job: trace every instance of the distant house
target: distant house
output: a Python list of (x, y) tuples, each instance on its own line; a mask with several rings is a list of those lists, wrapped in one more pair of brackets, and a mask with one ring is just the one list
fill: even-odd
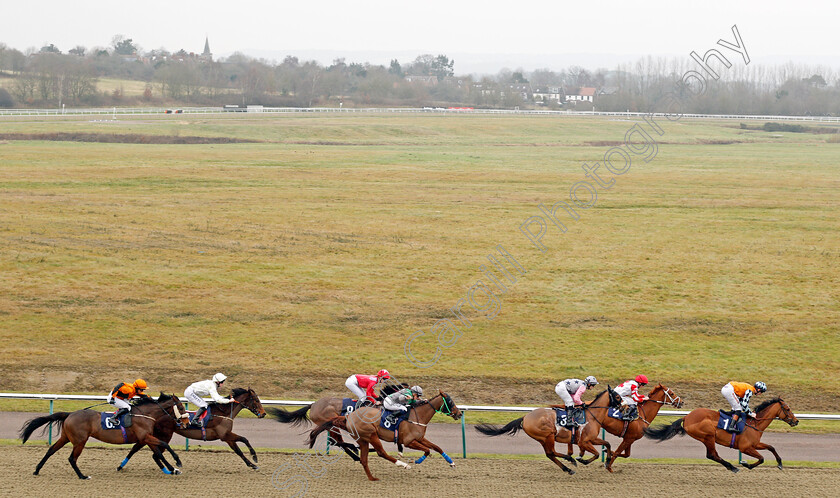
[(538, 102), (563, 101), (563, 92), (561, 87), (555, 86), (546, 86), (542, 87), (536, 87), (532, 93), (534, 101)]
[(618, 87), (612, 86), (606, 86), (600, 88), (597, 93), (598, 96), (607, 95), (614, 95), (619, 92), (618, 91)]
[(581, 87), (577, 88), (573, 88), (566, 92), (565, 99), (568, 102), (594, 102), (594, 97), (596, 93), (596, 89), (593, 87)]
[(404, 77), (406, 81), (416, 83), (420, 83), (427, 86), (434, 86), (438, 84), (438, 80), (436, 76), (416, 75), (407, 75)]

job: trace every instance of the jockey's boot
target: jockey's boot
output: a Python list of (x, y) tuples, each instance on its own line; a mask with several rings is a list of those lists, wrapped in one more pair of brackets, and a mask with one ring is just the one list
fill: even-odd
[(200, 428), (202, 425), (201, 417), (203, 416), (207, 408), (203, 407), (199, 407), (191, 423), (192, 426)]
[(743, 412), (739, 410), (740, 411), (735, 411), (732, 416), (730, 428), (730, 432), (737, 432), (738, 428), (737, 430), (738, 423), (741, 417), (743, 417)]
[(571, 429), (577, 426), (575, 415), (575, 408), (572, 406), (566, 406), (566, 426)]
[(115, 425), (118, 423), (121, 416), (129, 411), (128, 409), (124, 408), (119, 408), (114, 414), (111, 418), (113, 424)]

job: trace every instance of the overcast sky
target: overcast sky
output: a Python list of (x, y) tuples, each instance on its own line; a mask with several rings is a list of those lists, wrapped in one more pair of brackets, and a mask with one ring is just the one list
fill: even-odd
[(437, 0), (407, 2), (398, 0), (314, 0), (299, 2), (248, 0), (182, 0), (130, 2), (79, 0), (43, 0), (30, 3), (5, 1), (0, 9), (0, 43), (23, 50), (52, 43), (65, 52), (76, 45), (108, 47), (114, 34), (126, 35), (146, 50), (161, 48), (201, 52), (206, 35), (217, 58), (238, 51), (271, 59), (282, 59), (285, 54), (329, 60), (343, 55), (350, 61), (388, 62), (390, 53), (404, 62), (421, 53), (446, 54), (456, 59), (456, 72), (469, 72), (477, 60), (487, 62), (497, 55), (500, 67), (521, 59), (524, 68), (540, 67), (540, 55), (547, 61), (575, 63), (592, 67), (649, 54), (686, 56), (693, 49), (703, 54), (721, 38), (732, 40), (731, 25), (737, 24), (751, 57), (760, 62), (795, 61), (840, 66), (840, 40), (835, 1), (661, 1), (641, 2), (609, 0), (564, 2), (558, 1), (512, 2)]

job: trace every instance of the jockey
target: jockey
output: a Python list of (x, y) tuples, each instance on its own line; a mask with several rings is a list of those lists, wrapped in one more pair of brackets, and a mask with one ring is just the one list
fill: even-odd
[(218, 389), (225, 381), (227, 377), (221, 373), (216, 373), (211, 379), (200, 381), (192, 384), (186, 388), (184, 394), (188, 401), (196, 405), (198, 409), (193, 420), (192, 425), (201, 426), (200, 418), (207, 409), (208, 403), (201, 397), (206, 396), (211, 397), (213, 401), (219, 404), (227, 404), (235, 401), (231, 397), (225, 398), (219, 395)]
[(641, 374), (636, 376), (634, 380), (629, 380), (621, 384), (615, 388), (615, 391), (622, 399), (621, 411), (625, 414), (624, 420), (635, 420), (637, 413), (636, 404), (645, 401), (650, 398), (643, 395), (638, 392), (639, 387), (645, 386), (648, 382), (648, 378), (645, 375)]
[(561, 381), (555, 386), (555, 391), (564, 402), (567, 413), (567, 425), (574, 426), (578, 425), (575, 415), (575, 407), (583, 405), (581, 397), (586, 391), (599, 383), (594, 376), (589, 376), (584, 380), (572, 378)]
[(352, 375), (346, 380), (345, 385), (356, 397), (359, 400), (369, 400), (376, 404), (376, 394), (373, 388), (383, 380), (391, 378), (388, 370), (382, 369), (375, 375)]
[(144, 392), (148, 387), (146, 381), (138, 378), (131, 384), (123, 382), (114, 387), (110, 394), (108, 395), (107, 402), (114, 405), (118, 408), (111, 419), (115, 425), (118, 421), (119, 417), (125, 413), (130, 412), (131, 406), (128, 401), (134, 397), (149, 398)]
[(732, 425), (737, 428), (737, 422), (740, 417), (745, 414), (750, 417), (749, 401), (753, 394), (758, 394), (766, 392), (768, 386), (763, 382), (757, 382), (753, 385), (741, 382), (732, 381), (721, 388), (721, 394), (729, 403), (734, 413), (732, 417)]
[(411, 405), (420, 400), (423, 393), (421, 386), (413, 386), (413, 387), (400, 390), (387, 396), (383, 401), (383, 405), (384, 409), (393, 412), (407, 412), (408, 410), (407, 405)]

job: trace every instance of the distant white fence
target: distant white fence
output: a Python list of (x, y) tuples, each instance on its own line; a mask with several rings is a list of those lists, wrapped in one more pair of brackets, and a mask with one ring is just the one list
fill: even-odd
[[(487, 109), (443, 108), (325, 108), (263, 107), (239, 108), (234, 111), (220, 107), (120, 108), (113, 108), (63, 109), (0, 109), (0, 118), (4, 117), (85, 116), (108, 116), (112, 117), (137, 115), (152, 116), (175, 116), (191, 114), (241, 116), (252, 116), (256, 113), (263, 114), (325, 113), (346, 114), (373, 113), (413, 114), (431, 113), (469, 115), (518, 115), (563, 116), (604, 116), (630, 118), (641, 118), (651, 113), (629, 112), (576, 111)], [(761, 121), (797, 121), (823, 123), (840, 123), (840, 117), (830, 116), (776, 116), (772, 115), (702, 114), (683, 114), (682, 118), (695, 119)], [(652, 113), (654, 117), (666, 117), (665, 113)]]

